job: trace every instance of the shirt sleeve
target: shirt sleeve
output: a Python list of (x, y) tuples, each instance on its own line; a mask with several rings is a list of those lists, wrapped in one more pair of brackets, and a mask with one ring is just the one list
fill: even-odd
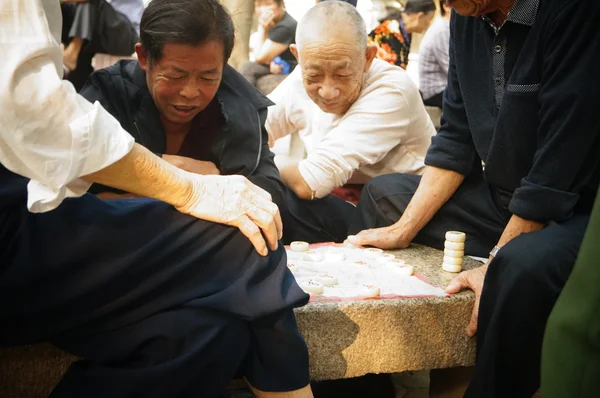
[(297, 130), (291, 121), (290, 116), (292, 106), (291, 99), (291, 92), (294, 85), (294, 81), (300, 79), (300, 68), (298, 67), (280, 84), (267, 96), (275, 104), (268, 108), (268, 114), (265, 126), (269, 135), (269, 139), (273, 142), (278, 139), (284, 137), (293, 133)]
[[(402, 91), (394, 87), (387, 86), (372, 92), (357, 100), (344, 116), (337, 126), (326, 133), (314, 150), (303, 160), (299, 164), (299, 172), (305, 181), (318, 198), (324, 197), (334, 189), (345, 184), (356, 170), (365, 165), (375, 164), (381, 160), (395, 147), (402, 144), (414, 114), (406, 97)], [(412, 86), (415, 92), (414, 98), (419, 99), (416, 87)]]
[(456, 69), (456, 59), (454, 51), (454, 23), (456, 19), (453, 11), (450, 34), (449, 56), (450, 54), (448, 85), (444, 95), (444, 105), (441, 120), (441, 126), (436, 136), (432, 137), (432, 143), (425, 158), (425, 164), (431, 166), (454, 171), (466, 176), (470, 174), (477, 155), (468, 122)]
[[(19, 1), (3, 1), (0, 28), (0, 52), (3, 58), (2, 71), (3, 77), (0, 81), (0, 118), (2, 125), (0, 132), (0, 162), (10, 170), (31, 179), (28, 188), (28, 206), (31, 211), (37, 212), (48, 211), (58, 206), (65, 197), (84, 195), (90, 184), (79, 178), (105, 168), (127, 154), (133, 146), (133, 138), (121, 128), (118, 122), (97, 103), (91, 104), (77, 94), (69, 82), (62, 80), (62, 51), (58, 43), (51, 33), (51, 24), (60, 24), (60, 18), (47, 20), (46, 12), (40, 0), (23, 0)], [(52, 6), (59, 7), (57, 2), (51, 5), (43, 4), (50, 12)]]
[(598, 184), (600, 143), (600, 121), (598, 117), (600, 77), (598, 70), (598, 54), (600, 34), (596, 21), (600, 20), (600, 3), (592, 0), (574, 1), (563, 7), (549, 27), (542, 48), (546, 48), (538, 98), (540, 104), (539, 119), (537, 134), (539, 146), (534, 156), (531, 170), (515, 191), (509, 206), (511, 212), (523, 218), (542, 222), (566, 220), (570, 217), (580, 198), (580, 192), (591, 184)]

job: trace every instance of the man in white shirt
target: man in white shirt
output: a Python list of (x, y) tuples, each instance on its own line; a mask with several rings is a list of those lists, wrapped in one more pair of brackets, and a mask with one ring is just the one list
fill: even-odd
[[(0, 245), (0, 346), (47, 341), (85, 360), (73, 365), (53, 392), (52, 397), (216, 397), (236, 373), (246, 377), (257, 396), (310, 397), (307, 348), (297, 328), (292, 309), (307, 302), (308, 296), (299, 289), (285, 263), (284, 249), (276, 244), (281, 235), (281, 219), (269, 195), (240, 176), (207, 176), (189, 173), (165, 162), (140, 145), (97, 102), (94, 106), (75, 93), (71, 83), (61, 80), (60, 9), (58, 0), (0, 0), (0, 75)], [(232, 21), (216, 0), (153, 0), (147, 11), (171, 11), (168, 18), (189, 18), (192, 9), (220, 17), (220, 29), (233, 31)], [(85, 193), (93, 181), (149, 198), (103, 201)], [(189, 79), (180, 96), (192, 94), (196, 79)], [(189, 44), (190, 51), (201, 45), (218, 45), (213, 42)]]
[(283, 212), (285, 241), (296, 240), (318, 241), (323, 240), (343, 240), (347, 236), (348, 216), (352, 211), (351, 205), (330, 195), (333, 190), (350, 182), (361, 184), (378, 175), (401, 172), (419, 174), (424, 166), (424, 155), (436, 130), (426, 112), (417, 88), (402, 69), (375, 59), (377, 48), (367, 45), (366, 28), (360, 15), (353, 6), (342, 2), (321, 2), (307, 12), (298, 26), (296, 43), (291, 49), (299, 61), (299, 67), (268, 96), (277, 105), (270, 107), (266, 127), (272, 141), (296, 132), (304, 143), (308, 155), (305, 159), (294, 162), (278, 162), (282, 179), (289, 189), (287, 211)]

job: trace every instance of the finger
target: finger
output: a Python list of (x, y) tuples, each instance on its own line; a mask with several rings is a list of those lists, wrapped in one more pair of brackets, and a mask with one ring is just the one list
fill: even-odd
[(258, 186), (254, 184), (248, 180), (246, 180), (250, 187), (249, 192), (253, 195), (257, 195), (260, 197), (267, 199), (267, 200), (272, 202), (272, 197), (270, 193)]
[(262, 197), (254, 196), (256, 197), (251, 197), (251, 201), (253, 204), (271, 214), (274, 220), (276, 227), (278, 239), (281, 239), (283, 234), (283, 226), (281, 217), (278, 206), (273, 202)]
[(260, 255), (265, 256), (268, 254), (268, 250), (267, 246), (260, 229), (255, 223), (246, 216), (242, 216), (241, 218), (237, 220), (233, 225), (237, 226), (240, 231), (247, 237), (256, 249)]
[(255, 206), (247, 212), (247, 216), (261, 229), (271, 250), (276, 250), (278, 246), (279, 232), (276, 226), (273, 215)]
[(361, 246), (369, 244), (372, 240), (370, 236), (371, 234), (370, 230), (364, 230), (355, 235), (350, 235), (347, 237), (347, 241), (352, 244), (356, 246)]
[(449, 283), (445, 290), (446, 293), (451, 294), (455, 294), (459, 292), (463, 289), (469, 287), (466, 276), (465, 277), (465, 272), (462, 272)]
[(475, 301), (472, 312), (471, 317), (469, 324), (466, 329), (467, 335), (471, 337), (475, 336), (475, 335), (477, 331), (478, 321), (479, 299), (479, 295), (476, 295)]

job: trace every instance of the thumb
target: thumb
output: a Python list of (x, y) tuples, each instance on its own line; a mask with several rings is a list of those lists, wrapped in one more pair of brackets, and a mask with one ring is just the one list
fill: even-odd
[(461, 273), (449, 283), (445, 290), (445, 292), (449, 294), (453, 294), (458, 293), (461, 289), (466, 288), (469, 286), (466, 282), (466, 278), (465, 278), (463, 273)]
[(361, 246), (368, 245), (372, 240), (371, 235), (373, 234), (368, 230), (364, 230), (366, 231), (362, 231), (356, 235), (349, 235), (347, 238), (348, 242), (352, 244), (357, 246)]
[(478, 318), (478, 306), (474, 305), (469, 323), (466, 329), (467, 334), (469, 337), (473, 337), (476, 333), (477, 332)]

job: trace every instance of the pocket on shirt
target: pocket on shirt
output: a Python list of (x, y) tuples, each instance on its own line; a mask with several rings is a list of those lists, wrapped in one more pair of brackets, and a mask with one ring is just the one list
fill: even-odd
[(521, 93), (525, 94), (534, 93), (538, 93), (540, 88), (540, 83), (526, 84), (513, 84), (509, 83), (508, 85), (507, 83), (507, 92), (516, 93)]

